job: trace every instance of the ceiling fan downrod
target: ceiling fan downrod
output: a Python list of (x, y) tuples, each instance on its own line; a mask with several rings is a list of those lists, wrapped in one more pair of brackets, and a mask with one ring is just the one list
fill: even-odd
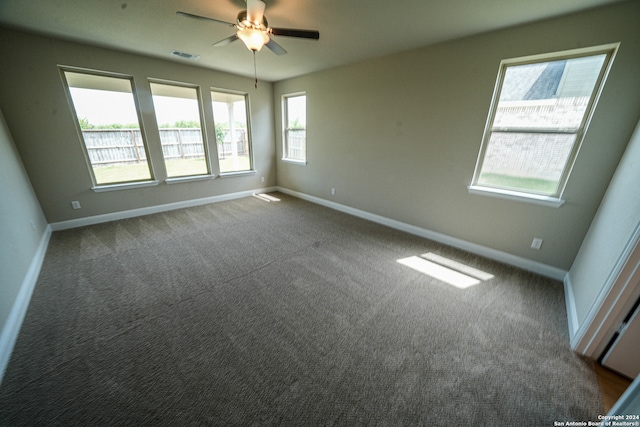
[(255, 85), (255, 89), (257, 89), (258, 85), (257, 73), (256, 62), (256, 50), (252, 50), (253, 54), (254, 69)]

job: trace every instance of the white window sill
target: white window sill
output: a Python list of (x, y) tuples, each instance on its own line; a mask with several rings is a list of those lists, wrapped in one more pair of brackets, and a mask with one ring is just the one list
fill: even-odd
[(164, 181), (168, 184), (174, 184), (191, 182), (215, 179), (215, 175), (209, 174), (205, 175), (189, 176), (168, 178)]
[(558, 208), (566, 202), (559, 198), (512, 191), (479, 186), (470, 185), (468, 188), (469, 193), (472, 194), (487, 196), (516, 201), (541, 205)]
[(220, 178), (228, 178), (242, 176), (255, 175), (257, 171), (253, 170), (246, 170), (248, 171), (244, 171), (230, 172), (220, 173)]
[(307, 164), (306, 160), (300, 160), (285, 158), (280, 159), (284, 162), (294, 164), (301, 165), (305, 165)]
[(160, 183), (155, 180), (150, 181), (130, 182), (118, 184), (98, 185), (92, 187), (92, 191), (97, 192), (105, 192), (123, 190), (147, 187), (156, 186)]

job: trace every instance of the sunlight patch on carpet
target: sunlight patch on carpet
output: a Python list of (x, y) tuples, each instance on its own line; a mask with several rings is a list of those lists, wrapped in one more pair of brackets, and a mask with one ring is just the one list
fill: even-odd
[(461, 289), (465, 289), (480, 283), (480, 280), (443, 266), (439, 264), (432, 262), (418, 256), (412, 256), (406, 258), (398, 259), (397, 262), (436, 279), (454, 286)]
[(432, 261), (441, 265), (448, 267), (457, 271), (476, 278), (482, 281), (485, 281), (493, 278), (494, 275), (448, 258), (430, 252), (421, 255), (421, 257), (427, 260)]
[(259, 194), (253, 194), (253, 196), (267, 202), (278, 202), (281, 200), (278, 198), (265, 193), (261, 193)]

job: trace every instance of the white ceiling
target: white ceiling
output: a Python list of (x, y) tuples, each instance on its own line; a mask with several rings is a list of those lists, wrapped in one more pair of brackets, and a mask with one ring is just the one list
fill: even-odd
[[(443, 41), (574, 12), (620, 1), (616, 0), (266, 0), (267, 8), (265, 14), (271, 26), (288, 28), (311, 29), (320, 31), (320, 41), (281, 37), (275, 40), (289, 52), (279, 57), (266, 48), (257, 54), (257, 73), (261, 80), (276, 81), (374, 57), (412, 49)], [(233, 34), (234, 29), (221, 24), (182, 17), (174, 13), (179, 10), (235, 23), (237, 12), (245, 8), (244, 0), (0, 0), (0, 24), (58, 37), (187, 63), (253, 77), (253, 60), (251, 52), (239, 41), (223, 47), (212, 47), (212, 43)], [(201, 56), (197, 61), (185, 60), (169, 54), (173, 49)]]

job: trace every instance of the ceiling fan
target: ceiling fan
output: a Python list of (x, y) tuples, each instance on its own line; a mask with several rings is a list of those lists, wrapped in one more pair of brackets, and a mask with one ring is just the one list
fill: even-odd
[(319, 40), (319, 32), (314, 30), (307, 30), (269, 27), (268, 22), (264, 13), (266, 6), (265, 2), (261, 0), (246, 0), (247, 9), (239, 12), (235, 23), (230, 22), (180, 11), (175, 12), (181, 16), (220, 23), (237, 29), (236, 33), (213, 44), (214, 47), (224, 46), (239, 39), (243, 41), (247, 48), (255, 53), (265, 46), (278, 55), (287, 54), (286, 50), (273, 40), (272, 36), (281, 36), (312, 39)]

